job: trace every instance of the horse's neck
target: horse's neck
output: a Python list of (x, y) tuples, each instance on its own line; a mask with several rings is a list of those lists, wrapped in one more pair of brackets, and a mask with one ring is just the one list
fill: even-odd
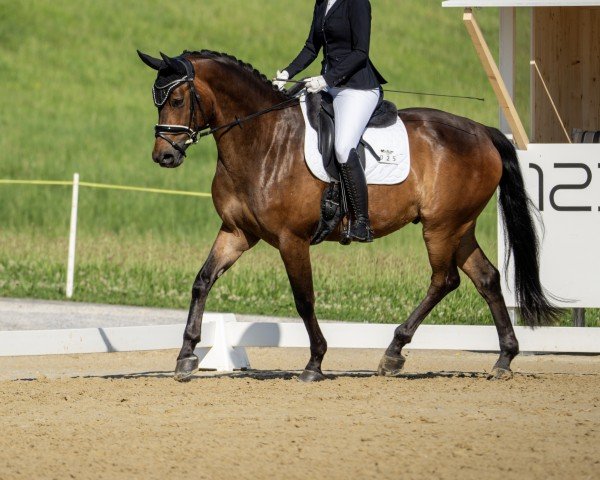
[(292, 172), (293, 161), (299, 157), (295, 153), (302, 148), (301, 137), (302, 118), (300, 108), (295, 105), (284, 110), (271, 112), (243, 123), (222, 134), (215, 136), (218, 153), (218, 161), (222, 163), (229, 176), (243, 189), (250, 187), (262, 189), (271, 184), (271, 179), (277, 178), (281, 179)]
[(300, 108), (296, 106), (270, 112), (248, 120), (243, 118), (266, 109), (283, 101), (279, 96), (244, 91), (244, 87), (231, 82), (219, 80), (219, 84), (212, 87), (215, 98), (215, 111), (213, 128), (233, 122), (239, 119), (243, 121), (239, 124), (215, 133), (219, 161), (223, 163), (226, 171), (239, 181), (243, 182), (252, 180), (253, 185), (260, 177), (271, 176), (281, 169), (289, 168), (288, 163), (292, 161), (289, 154), (283, 156), (282, 152), (289, 152), (291, 145), (287, 148), (301, 125), (301, 115)]
[(212, 62), (206, 73), (206, 78), (215, 100), (215, 114), (213, 127), (224, 125), (270, 107), (282, 101), (273, 91), (265, 91), (265, 85), (258, 85), (249, 72), (237, 71), (230, 66)]

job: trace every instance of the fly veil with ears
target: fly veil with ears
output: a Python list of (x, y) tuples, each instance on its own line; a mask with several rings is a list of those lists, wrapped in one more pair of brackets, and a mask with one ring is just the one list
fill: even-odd
[[(203, 120), (206, 121), (206, 117), (202, 107), (200, 96), (196, 90), (194, 84), (195, 71), (191, 62), (183, 56), (170, 58), (161, 52), (162, 60), (156, 59), (137, 50), (137, 52), (142, 61), (151, 68), (159, 71), (152, 89), (154, 103), (159, 110), (166, 102), (171, 92), (180, 85), (187, 83), (191, 93), (188, 125), (160, 124), (155, 124), (155, 137), (159, 137), (165, 140), (184, 156), (186, 156), (185, 150), (189, 145), (197, 142), (198, 133), (202, 130), (201, 125), (193, 125), (195, 114), (195, 105), (199, 107)], [(183, 147), (167, 136), (180, 134), (189, 136)]]

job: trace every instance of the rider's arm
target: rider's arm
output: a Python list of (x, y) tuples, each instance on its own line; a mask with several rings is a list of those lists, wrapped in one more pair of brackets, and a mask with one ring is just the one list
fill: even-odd
[(303, 48), (297, 57), (293, 60), (289, 66), (284, 69), (289, 73), (289, 77), (290, 79), (310, 65), (316, 58), (322, 46), (320, 41), (316, 33), (315, 23), (317, 10), (317, 4), (315, 7), (313, 14), (313, 19), (308, 37)]
[(324, 74), (324, 78), (329, 86), (335, 86), (366, 65), (368, 60), (371, 30), (371, 8), (369, 0), (351, 0), (352, 4), (349, 13), (349, 17), (351, 33), (351, 53), (346, 56), (337, 66), (331, 69)]

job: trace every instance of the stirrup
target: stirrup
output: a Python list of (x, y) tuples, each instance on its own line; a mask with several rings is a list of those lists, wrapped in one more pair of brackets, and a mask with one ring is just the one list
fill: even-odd
[(354, 221), (350, 220), (348, 226), (343, 230), (340, 242), (343, 245), (348, 245), (354, 240), (363, 243), (369, 243), (373, 242), (374, 234), (372, 230), (368, 219), (361, 218)]
[(363, 243), (368, 243), (373, 242), (374, 234), (370, 226), (369, 218), (365, 218), (363, 219), (358, 219), (354, 222), (352, 222), (350, 233), (354, 238), (356, 240)]

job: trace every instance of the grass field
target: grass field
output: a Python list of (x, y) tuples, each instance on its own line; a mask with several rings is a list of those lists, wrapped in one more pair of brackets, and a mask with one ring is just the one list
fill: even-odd
[[(184, 165), (176, 170), (159, 169), (150, 159), (156, 111), (149, 94), (154, 74), (137, 59), (136, 48), (157, 56), (159, 50), (174, 56), (184, 50), (210, 49), (232, 53), (270, 76), (289, 62), (302, 46), (309, 26), (313, 3), (266, 0), (225, 0), (193, 3), (181, 1), (20, 1), (0, 0), (0, 84), (3, 90), (0, 120), (0, 178), (69, 180), (76, 171), (84, 181), (208, 192), (217, 160), (214, 142), (208, 138), (192, 149)], [(83, 189), (80, 198), (80, 219), (75, 300), (175, 307), (187, 307), (191, 283), (211, 244), (219, 223), (209, 199)], [(388, 95), (399, 107), (427, 106), (451, 111), (487, 124), (496, 125), (498, 107), (462, 24), (460, 10), (442, 9), (439, 0), (377, 0), (373, 2), (372, 58), (394, 89), (486, 97), (485, 103), (414, 95)], [(342, 247), (330, 244), (314, 248), (314, 266), (320, 318), (397, 322), (404, 318), (425, 294), (429, 273), (419, 226), (411, 226), (370, 246)], [(0, 186), (0, 295), (63, 299), (70, 190), (63, 187)], [(209, 299), (208, 309), (279, 315), (296, 315), (280, 258), (274, 250), (261, 245), (247, 255), (215, 287)], [(470, 285), (465, 284), (438, 307), (428, 320), (439, 323), (491, 323), (487, 307)], [(481, 218), (478, 234), (490, 257), (495, 259), (496, 213), (491, 205)], [(494, 50), (497, 38), (495, 9), (481, 12), (480, 21)], [(527, 68), (519, 69), (520, 83), (526, 82)], [(518, 105), (527, 106), (527, 98), (519, 93)], [(519, 24), (527, 28), (527, 18), (519, 18)], [(317, 61), (308, 73), (317, 71)]]

